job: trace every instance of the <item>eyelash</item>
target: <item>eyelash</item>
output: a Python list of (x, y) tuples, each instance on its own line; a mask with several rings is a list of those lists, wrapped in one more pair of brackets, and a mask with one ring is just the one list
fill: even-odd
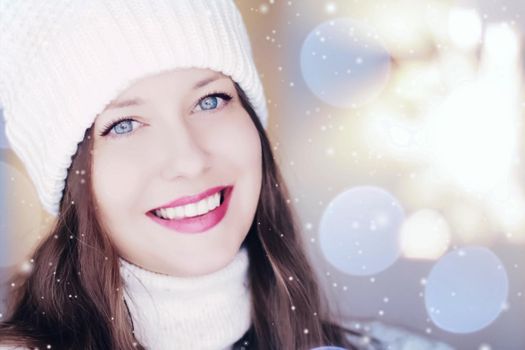
[[(199, 99), (197, 103), (195, 104), (194, 108), (198, 106), (203, 100), (209, 97), (218, 97), (224, 100), (225, 105), (233, 98), (229, 93), (216, 91), (208, 94)], [(109, 133), (115, 126), (124, 121), (136, 121), (132, 118), (128, 117), (121, 117), (116, 120), (108, 123), (103, 127), (103, 131), (100, 134), (100, 136), (105, 136), (109, 134)], [(131, 132), (121, 134), (117, 134), (117, 137), (127, 136), (131, 134)], [(216, 108), (209, 110), (203, 110), (203, 112), (207, 111), (212, 112), (219, 110)], [(220, 109), (224, 108), (224, 105), (220, 108)]]

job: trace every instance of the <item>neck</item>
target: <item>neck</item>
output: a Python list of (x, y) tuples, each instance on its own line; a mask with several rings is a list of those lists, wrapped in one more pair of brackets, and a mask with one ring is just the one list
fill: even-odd
[(208, 275), (193, 277), (175, 277), (149, 271), (121, 259), (121, 273), (125, 286), (124, 297), (130, 311), (133, 323), (135, 336), (139, 342), (147, 348), (158, 350), (178, 348), (221, 349), (228, 349), (249, 329), (251, 321), (251, 296), (248, 285), (248, 272), (249, 260), (246, 248), (242, 247), (230, 263), (221, 269)]

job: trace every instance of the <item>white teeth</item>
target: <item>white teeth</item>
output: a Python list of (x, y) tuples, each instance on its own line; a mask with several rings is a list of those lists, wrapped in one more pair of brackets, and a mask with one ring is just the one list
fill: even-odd
[[(215, 208), (217, 206), (216, 203), (216, 198), (212, 196), (213, 197), (208, 197), (207, 202), (208, 209), (209, 208)], [(220, 201), (220, 197), (219, 195), (219, 199)]]
[(195, 204), (189, 204), (184, 206), (184, 215), (185, 217), (189, 217), (196, 216), (197, 212), (197, 208)]
[(175, 210), (175, 215), (177, 218), (181, 218), (184, 217), (184, 211), (183, 207), (176, 207)]
[(220, 192), (213, 195), (203, 199), (199, 202), (176, 207), (172, 208), (165, 208), (155, 211), (155, 215), (156, 215), (165, 219), (180, 219), (186, 217), (193, 217), (198, 215), (202, 215), (214, 209), (220, 205)]
[(175, 209), (173, 208), (166, 208), (165, 210), (167, 218), (168, 217), (174, 217), (175, 215)]
[(202, 200), (199, 202), (198, 202), (196, 210), (198, 215), (201, 215), (207, 212), (208, 210), (208, 200), (206, 199), (207, 200)]

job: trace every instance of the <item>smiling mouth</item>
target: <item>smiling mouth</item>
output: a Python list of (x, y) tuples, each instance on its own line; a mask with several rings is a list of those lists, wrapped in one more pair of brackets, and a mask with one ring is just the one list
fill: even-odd
[[(218, 225), (223, 221), (227, 214), (234, 190), (234, 186), (228, 186), (219, 192), (216, 192), (214, 196), (209, 197), (207, 202), (202, 201), (197, 205), (187, 205), (182, 208), (179, 206), (176, 211), (170, 210), (156, 211), (163, 217), (159, 217), (150, 210), (147, 214), (148, 217), (158, 224), (178, 234), (195, 234), (207, 232)], [(203, 206), (207, 203), (207, 208)], [(204, 213), (199, 215), (196, 213)], [(183, 210), (181, 215), (181, 209)]]
[(220, 196), (219, 205), (211, 210), (210, 210), (203, 214), (188, 216), (185, 215), (184, 217), (174, 218), (173, 219), (162, 217), (158, 215), (157, 216), (156, 210), (153, 210), (149, 212), (151, 214), (161, 220), (168, 221), (180, 220), (198, 218), (203, 217), (215, 211), (223, 205), (225, 198), (225, 191), (228, 189), (226, 188), (220, 191), (219, 192)]

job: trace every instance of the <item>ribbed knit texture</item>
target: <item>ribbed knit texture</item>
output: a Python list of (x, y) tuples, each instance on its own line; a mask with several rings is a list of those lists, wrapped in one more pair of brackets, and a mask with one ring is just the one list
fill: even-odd
[(231, 77), (246, 93), (263, 125), (266, 126), (267, 110), (263, 89), (253, 61), (250, 43), (241, 15), (232, 0), (45, 0), (0, 1), (0, 103), (3, 107), (6, 121), (6, 135), (11, 147), (23, 163), (35, 186), (43, 206), (51, 215), (57, 215), (68, 169), (86, 130), (108, 103), (138, 79), (172, 69), (193, 67), (213, 69)]
[(232, 345), (249, 329), (251, 321), (251, 297), (248, 284), (248, 273), (249, 259), (246, 248), (242, 247), (232, 261), (225, 267), (208, 275), (184, 278), (164, 275), (148, 271), (121, 259), (121, 274), (125, 284), (125, 299), (131, 313), (136, 337), (147, 349), (156, 350), (189, 349), (216, 350), (231, 349)]

